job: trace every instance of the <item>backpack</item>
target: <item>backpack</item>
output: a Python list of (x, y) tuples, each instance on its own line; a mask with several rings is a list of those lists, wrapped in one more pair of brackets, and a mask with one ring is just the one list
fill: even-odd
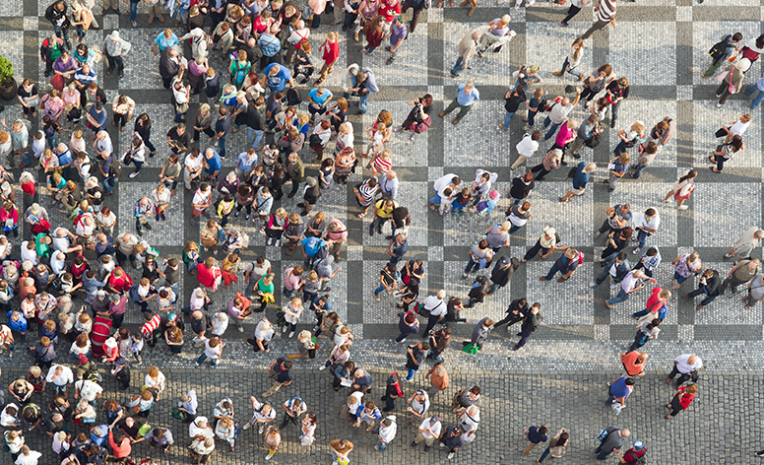
[(580, 251), (578, 251), (578, 264), (579, 266), (583, 264), (584, 262), (584, 253)]
[(321, 147), (323, 144), (320, 136), (316, 134), (312, 134), (309, 138), (309, 146), (312, 147)]
[(749, 48), (750, 47), (745, 46), (742, 50), (742, 54), (744, 58), (746, 58), (751, 61), (752, 64), (755, 61), (759, 58), (760, 54), (754, 50)]
[(641, 457), (637, 457), (637, 453), (631, 450), (624, 454), (624, 459), (626, 455), (630, 455), (635, 459), (632, 463), (632, 464), (641, 465), (645, 465), (646, 463), (646, 454), (647, 450), (643, 446), (643, 453)]
[(318, 252), (321, 248), (326, 246), (326, 243), (321, 239), (314, 237), (308, 239), (307, 245), (303, 248), (305, 248), (305, 252), (308, 257), (313, 258), (317, 257)]
[(608, 428), (604, 428), (606, 429), (601, 430), (597, 437), (597, 440), (601, 442), (605, 440), (607, 438), (610, 433), (609, 429)]
[(393, 386), (396, 390), (395, 394), (396, 398), (403, 397), (403, 393), (400, 387), (400, 385), (399, 380), (397, 376), (397, 372), (393, 372), (389, 377), (387, 381), (387, 385), (389, 386)]
[(115, 157), (114, 161), (111, 165), (110, 176), (113, 178), (117, 179), (119, 178), (122, 171), (122, 165), (119, 160)]
[(725, 53), (728, 43), (727, 39), (731, 36), (726, 36), (720, 41), (713, 45), (709, 51), (709, 54), (713, 61), (715, 63), (719, 61)]
[(287, 92), (286, 96), (287, 98), (287, 102), (289, 106), (295, 106), (299, 105), (302, 101), (299, 91), (296, 89), (292, 89), (290, 88)]
[(586, 146), (593, 149), (599, 145), (600, 141), (600, 134), (593, 134), (593, 136), (585, 141), (584, 144)]

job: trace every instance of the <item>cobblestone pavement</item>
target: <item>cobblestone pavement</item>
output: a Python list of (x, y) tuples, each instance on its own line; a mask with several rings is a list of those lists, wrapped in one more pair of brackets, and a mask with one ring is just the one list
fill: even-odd
[[(669, 287), (672, 273), (667, 263), (681, 253), (698, 250), (705, 264), (725, 275), (732, 265), (721, 257), (742, 231), (762, 222), (761, 110), (752, 111), (744, 93), (732, 97), (723, 108), (715, 108), (716, 81), (699, 77), (708, 62), (706, 50), (724, 34), (740, 30), (747, 40), (761, 33), (764, 0), (707, 0), (701, 6), (690, 0), (642, 0), (638, 3), (619, 2), (618, 27), (599, 32), (589, 41), (580, 71), (610, 62), (617, 76), (629, 77), (632, 95), (622, 104), (616, 129), (607, 128), (597, 149), (583, 149), (582, 160), (598, 162), (597, 181), (606, 178), (605, 166), (618, 140), (616, 133), (638, 119), (650, 127), (667, 115), (677, 120), (677, 134), (638, 182), (625, 178), (614, 193), (594, 182), (585, 196), (565, 205), (556, 201), (569, 187), (565, 168), (551, 174), (531, 194), (533, 220), (511, 237), (511, 247), (498, 253), (519, 257), (534, 244), (545, 224), (554, 224), (564, 243), (586, 252), (587, 261), (568, 284), (538, 282), (557, 255), (522, 265), (508, 286), (465, 315), (473, 323), (486, 316), (499, 320), (510, 299), (524, 297), (541, 303), (545, 321), (522, 352), (511, 352), (515, 331), (497, 330), (478, 356), (470, 357), (451, 347), (446, 358), (452, 386), (432, 407), (448, 424), (456, 420), (447, 407), (454, 390), (479, 382), (487, 396), (477, 441), (458, 453), (454, 463), (532, 463), (543, 450), (522, 458), (525, 427), (546, 422), (555, 433), (562, 426), (571, 431), (572, 447), (564, 463), (592, 463), (597, 431), (611, 423), (627, 427), (649, 447), (650, 463), (759, 463), (752, 455), (763, 434), (760, 416), (764, 341), (763, 306), (745, 312), (738, 295), (721, 297), (700, 312), (680, 297), (697, 283), (689, 282), (673, 295), (660, 339), (647, 344), (648, 372), (618, 420), (603, 405), (606, 382), (618, 376), (618, 355), (635, 335), (630, 313), (643, 307), (647, 290), (608, 311), (603, 301), (616, 293), (605, 285), (592, 289), (586, 286), (601, 270), (588, 259), (602, 252), (602, 242), (592, 238), (608, 206), (628, 201), (635, 212), (656, 207), (662, 218), (660, 230), (648, 243), (660, 247), (664, 262), (656, 273), (660, 285)], [(397, 126), (409, 112), (406, 101), (430, 92), (434, 97), (432, 128), (413, 142), (397, 133), (389, 145), (401, 184), (400, 197), (413, 216), (407, 257), (426, 261), (423, 288), (465, 298), (470, 282), (459, 279), (470, 248), (490, 225), (502, 222), (509, 201), (503, 198), (490, 217), (441, 217), (424, 206), (435, 179), (449, 172), (471, 181), (478, 167), (499, 173), (498, 189), (505, 195), (512, 179), (530, 167), (509, 172), (524, 125), (519, 113), (506, 133), (495, 127), (503, 118), (503, 97), (519, 64), (539, 64), (544, 86), (553, 97), (574, 81), (555, 77), (573, 39), (589, 27), (592, 12), (589, 6), (565, 29), (558, 25), (568, 7), (545, 2), (517, 10), (485, 0), (469, 19), (464, 8), (431, 9), (423, 13), (416, 31), (401, 48), (394, 65), (385, 66), (388, 54), (381, 48), (368, 57), (350, 35), (340, 34), (341, 57), (326, 85), (338, 98), (343, 70), (352, 62), (373, 68), (382, 91), (370, 98), (366, 116), (352, 116), (358, 152), (365, 146), (364, 128), (382, 108), (390, 111)], [(370, 174), (358, 171), (346, 186), (336, 187), (322, 197), (318, 209), (347, 223), (351, 234), (330, 293), (333, 308), (357, 335), (352, 358), (373, 372), (376, 386), (382, 386), (390, 369), (404, 370), (403, 348), (391, 342), (397, 331), (397, 316), (390, 296), (377, 303), (371, 296), (386, 258), (384, 239), (365, 234), (372, 217), (357, 219), (352, 187)], [(150, 43), (171, 22), (148, 24), (143, 2), (139, 4), (138, 28), (132, 28), (124, 6), (122, 15), (96, 16), (103, 29), (89, 31), (86, 43), (99, 45), (115, 27), (132, 45), (123, 79), (105, 74), (102, 62), (94, 68), (109, 100), (122, 91), (137, 101), (137, 113), (148, 112), (153, 122), (152, 140), (159, 150), (135, 180), (124, 175), (107, 203), (120, 217), (118, 231), (132, 231), (131, 205), (153, 189), (164, 159), (164, 135), (173, 125), (169, 91), (163, 90)], [(320, 417), (316, 446), (300, 447), (295, 430), (289, 430), (274, 463), (331, 463), (327, 441), (344, 436), (357, 444), (352, 463), (445, 463), (445, 454), (436, 448), (428, 454), (408, 447), (413, 435), (399, 401), (399, 433), (387, 455), (372, 450), (374, 434), (365, 436), (334, 416), (344, 397), (329, 390), (329, 374), (317, 371), (318, 362), (297, 361), (297, 381), (272, 398), (274, 405), (298, 393)], [(173, 398), (191, 386), (200, 394), (200, 411), (208, 415), (223, 396), (234, 397), (239, 422), (249, 418), (248, 396), (266, 390), (264, 371), (272, 359), (253, 354), (233, 327), (229, 329), (224, 359), (217, 370), (192, 368), (198, 351), (187, 345), (182, 356), (171, 356), (164, 347), (157, 347), (134, 372), (131, 392), (137, 392), (148, 364), (159, 364), (168, 376)], [(47, 0), (0, 1), (0, 53), (12, 61), (16, 77), (32, 78), (42, 92), (51, 89), (37, 50), (52, 28), (44, 16)], [(458, 43), (468, 31), (506, 13), (513, 17), (509, 27), (519, 34), (499, 53), (476, 58), (458, 81), (450, 77)], [(661, 381), (676, 355), (693, 352), (705, 360), (698, 397), (690, 409), (669, 423), (661, 417), (672, 390)], [(166, 258), (179, 257), (184, 242), (199, 239), (199, 226), (189, 227), (190, 195), (180, 187), (165, 221), (144, 236)], [(711, 134), (746, 111), (754, 117), (745, 137), (747, 150), (727, 164), (724, 174), (711, 174), (705, 160), (717, 143)], [(247, 262), (262, 254), (271, 261), (277, 276), (302, 260), (266, 243), (257, 226), (240, 218), (231, 221), (251, 235), (251, 246), (241, 254)], [(470, 79), (479, 87), (482, 100), (457, 127), (435, 115), (452, 100), (457, 84)], [(692, 166), (700, 172), (687, 212), (659, 203), (676, 178)], [(217, 450), (213, 463), (260, 463), (265, 452), (251, 430), (243, 433), (233, 456)], [(168, 395), (152, 414), (151, 423), (170, 425), (179, 444), (186, 441), (185, 427), (168, 415), (173, 402)], [(12, 359), (0, 354), (4, 387), (32, 359), (25, 354)], [(34, 199), (15, 193), (25, 208), (35, 200), (48, 208), (54, 225), (68, 224), (41, 187)], [(233, 168), (235, 157), (247, 144), (245, 130), (228, 136), (224, 170)], [(54, 464), (49, 441), (31, 433), (27, 440), (46, 455), (41, 463)], [(243, 285), (242, 279), (212, 296), (221, 309)], [(293, 352), (295, 342), (277, 335), (271, 357)], [(197, 280), (184, 275), (178, 307), (185, 306)], [(131, 135), (108, 126), (116, 150), (124, 150)], [(142, 322), (138, 307), (131, 304), (125, 322), (132, 331)], [(314, 52), (331, 26), (327, 15), (313, 35)], [(472, 331), (472, 324), (455, 324), (456, 345)], [(20, 107), (11, 101), (3, 114), (8, 123), (20, 116)], [(762, 75), (759, 59), (747, 74), (746, 86)], [(127, 396), (108, 380), (107, 393), (123, 401)], [(177, 447), (168, 457), (172, 463), (188, 463)], [(307, 147), (302, 154), (310, 173), (317, 169)], [(227, 67), (215, 51), (210, 62), (219, 71)], [(291, 213), (299, 200), (283, 198), (281, 205)], [(579, 105), (571, 116), (580, 121), (589, 113)], [(16, 246), (32, 236), (23, 224)], [(304, 314), (300, 329), (312, 327), (312, 315)], [(73, 128), (67, 125), (59, 140), (68, 141)], [(194, 100), (188, 114), (193, 116), (202, 100)], [(141, 444), (133, 456), (144, 457), (146, 448)], [(255, 324), (246, 323), (244, 336), (250, 336)], [(328, 340), (317, 358), (328, 356)], [(424, 373), (419, 372), (414, 386), (422, 385)], [(380, 388), (369, 398), (379, 400)], [(210, 146), (203, 136), (200, 149)], [(274, 306), (266, 313), (273, 321)], [(351, 115), (358, 105), (351, 99)], [(136, 279), (140, 271), (127, 270)]]

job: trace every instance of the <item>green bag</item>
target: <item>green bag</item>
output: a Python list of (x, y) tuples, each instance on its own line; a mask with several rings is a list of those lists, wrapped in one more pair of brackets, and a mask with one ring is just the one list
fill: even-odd
[[(138, 437), (145, 437), (146, 434), (151, 430), (151, 426), (147, 423), (141, 426), (138, 431)], [(181, 412), (179, 413), (183, 413), (185, 412)]]
[(187, 415), (186, 413), (182, 411), (177, 407), (173, 407), (172, 410), (172, 417), (178, 419), (182, 421), (186, 419)]
[(467, 354), (474, 355), (478, 353), (479, 349), (478, 345), (473, 344), (469, 344), (465, 346), (464, 346), (462, 350), (463, 352)]

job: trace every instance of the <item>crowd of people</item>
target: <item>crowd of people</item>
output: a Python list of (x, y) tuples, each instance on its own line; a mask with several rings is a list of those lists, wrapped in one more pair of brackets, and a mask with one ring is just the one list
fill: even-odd
[[(429, 207), (442, 215), (474, 213), (488, 218), (505, 194), (512, 200), (504, 221), (489, 227), (470, 249), (462, 278), (472, 283), (466, 297), (419, 289), (425, 274), (423, 261), (406, 257), (411, 216), (400, 191), (390, 144), (395, 132), (408, 132), (412, 141), (433, 125), (431, 94), (407, 102), (412, 111), (397, 126), (386, 109), (357, 138), (349, 118), (351, 100), (357, 97), (357, 114), (367, 113), (369, 97), (380, 89), (372, 69), (352, 63), (342, 73), (342, 97), (323, 85), (340, 57), (339, 25), (372, 55), (387, 41), (390, 66), (424, 9), (433, 7), (429, 0), (309, 1), (304, 9), (283, 0), (146, 0), (148, 23), (172, 21), (151, 44), (130, 44), (114, 29), (101, 44), (88, 43), (88, 30), (98, 28), (94, 0), (55, 0), (44, 13), (55, 31), (41, 43), (40, 53), (51, 88), (24, 78), (17, 91), (23, 116), (0, 130), (2, 220), (0, 304), (8, 319), (0, 328), (0, 351), (27, 350), (36, 360), (24, 375), (10, 383), (0, 419), (8, 449), (16, 465), (36, 465), (43, 453), (27, 446), (24, 436), (45, 431), (62, 465), (134, 461), (132, 445), (142, 441), (167, 453), (175, 443), (171, 429), (147, 423), (153, 405), (165, 397), (168, 380), (157, 365), (148, 367), (142, 384), (130, 381), (143, 363), (144, 348), (164, 344), (172, 355), (197, 349), (196, 366), (216, 367), (223, 356), (229, 323), (243, 333), (246, 320), (255, 324), (254, 334), (245, 340), (255, 353), (266, 353), (279, 328), (295, 352), (272, 361), (267, 372), (273, 386), (251, 399), (252, 419), (235, 418), (232, 398), (207, 406), (192, 388), (176, 399), (171, 415), (189, 425), (182, 441), (197, 464), (206, 463), (220, 443), (232, 452), (240, 432), (256, 427), (268, 461), (275, 455), (290, 423), (299, 429), (301, 446), (312, 446), (320, 419), (298, 395), (272, 405), (265, 400), (292, 383), (295, 360), (318, 357), (320, 336), (334, 343), (318, 369), (329, 369), (334, 391), (350, 388), (342, 413), (353, 426), (379, 435), (374, 449), (383, 453), (398, 434), (398, 421), (405, 415), (415, 430), (411, 445), (429, 451), (436, 441), (451, 457), (476, 438), (480, 420), (481, 388), (477, 385), (459, 390), (451, 400), (453, 419), (431, 414), (430, 405), (450, 385), (445, 361), (454, 323), (470, 323), (461, 313), (499, 292), (525, 262), (563, 252), (540, 281), (569, 282), (585, 259), (584, 253), (564, 244), (551, 223), (522, 258), (509, 255), (510, 236), (532, 220), (530, 194), (545, 176), (600, 144), (606, 118), (615, 129), (618, 111), (629, 96), (630, 80), (605, 63), (590, 72), (578, 70), (590, 36), (616, 22), (616, 0), (598, 0), (594, 26), (573, 41), (556, 78), (575, 77), (563, 96), (547, 95), (537, 65), (521, 65), (512, 75), (500, 128), (506, 131), (522, 106), (527, 109), (508, 194), (497, 191), (498, 174), (478, 169), (472, 182), (449, 172), (435, 181)], [(393, 371), (384, 384), (383, 409), (372, 400), (373, 375), (352, 361), (353, 330), (332, 310), (330, 282), (337, 274), (349, 225), (322, 212), (321, 196), (357, 171), (365, 176), (353, 189), (359, 219), (370, 215), (369, 235), (380, 234), (389, 222), (388, 259), (370, 299), (391, 296), (398, 313), (399, 344), (418, 334), (422, 340), (405, 346), (405, 378)], [(638, 325), (633, 344), (618, 357), (626, 374), (609, 383), (607, 405), (618, 416), (643, 373), (648, 354), (638, 350), (659, 334), (672, 296), (652, 275), (663, 261), (658, 247), (647, 243), (661, 228), (658, 208), (633, 213), (628, 203), (611, 206), (594, 238), (605, 237), (600, 273), (590, 287), (609, 281), (618, 294), (604, 303), (609, 309), (649, 285), (653, 286), (644, 310), (632, 314)], [(725, 280), (719, 271), (703, 267), (698, 252), (684, 253), (672, 260), (675, 292), (690, 278), (699, 277), (697, 289), (683, 293), (686, 300), (701, 296), (699, 311), (723, 294), (747, 286), (746, 311), (764, 299), (764, 275), (752, 252), (764, 235), (755, 225), (743, 233), (724, 258), (736, 260)], [(151, 143), (151, 117), (123, 90), (109, 103), (93, 64), (105, 60), (105, 72), (122, 78), (134, 47), (151, 47), (176, 117), (163, 148)], [(676, 122), (669, 116), (655, 122), (630, 121), (621, 130), (603, 180), (613, 192), (625, 174), (637, 181), (675, 136)], [(718, 107), (741, 90), (746, 73), (764, 48), (764, 35), (746, 40), (740, 32), (723, 36), (710, 50), (711, 64), (702, 77), (712, 77), (721, 66)], [(166, 218), (180, 182), (193, 208), (187, 224), (200, 228), (200, 240), (185, 243), (181, 259), (163, 259), (142, 234)], [(511, 301), (502, 320), (480, 319), (460, 350), (478, 357), (493, 329), (520, 324), (514, 351), (522, 349), (543, 322), (542, 306), (523, 297)], [(132, 179), (157, 152), (164, 160), (156, 188), (137, 199), (121, 199), (133, 205), (134, 231), (117, 231), (117, 214), (107, 206), (125, 166), (133, 165)], [(507, 14), (469, 32), (459, 43), (453, 78), (470, 69), (471, 60), (512, 47), (511, 17)], [(696, 396), (702, 360), (692, 353), (678, 356), (665, 383), (679, 375), (667, 420), (687, 409)], [(747, 113), (716, 131), (722, 142), (709, 158), (713, 173), (746, 148), (742, 139), (753, 117)], [(648, 450), (640, 439), (620, 453), (631, 431), (612, 425), (599, 434), (598, 460), (615, 452), (622, 463), (638, 463)], [(246, 264), (239, 255), (256, 242), (285, 249), (287, 257), (299, 248), (304, 262), (276, 276), (264, 255)], [(526, 455), (540, 443), (548, 446), (536, 462), (566, 454), (571, 432), (563, 427), (550, 441), (547, 425), (528, 427)], [(475, 83), (458, 82), (455, 97), (438, 116), (458, 111), (451, 124), (461, 124), (481, 97)], [(564, 204), (584, 195), (599, 167), (583, 160), (570, 168), (571, 188), (558, 199)], [(686, 211), (698, 173), (692, 168), (679, 178), (663, 201)], [(233, 148), (236, 168), (225, 172), (226, 137), (246, 127), (246, 146)], [(347, 465), (354, 444), (339, 437), (327, 442), (336, 464)], [(129, 401), (104, 396), (102, 367), (108, 368)], [(434, 363), (423, 377), (429, 386), (404, 396), (401, 382), (413, 382), (425, 359)], [(246, 285), (216, 312), (213, 293), (240, 280)], [(39, 199), (46, 194), (70, 222), (56, 225)], [(764, 97), (764, 77), (746, 88), (754, 110)], [(125, 313), (139, 307), (144, 322), (136, 332), (123, 326)], [(118, 148), (111, 136), (133, 120), (129, 147)], [(185, 307), (179, 287), (181, 273), (197, 282)], [(330, 13), (334, 19), (320, 44), (309, 36)], [(589, 2), (574, 0), (560, 26), (564, 27)], [(299, 211), (288, 212), (280, 202), (288, 185), (287, 199), (300, 195)], [(581, 123), (568, 116), (580, 103), (589, 113)], [(315, 317), (313, 329), (298, 331), (305, 311)], [(120, 13), (118, 0), (104, 0), (103, 13)], [(16, 250), (8, 236), (18, 237), (22, 221), (27, 231)], [(130, 0), (130, 22), (136, 28), (138, 0)], [(251, 219), (257, 232), (252, 239), (240, 226)], [(555, 140), (540, 161), (541, 138)], [(319, 71), (311, 54), (316, 45), (323, 61)], [(405, 414), (394, 414), (398, 398), (405, 398)], [(462, 3), (471, 17), (478, 2), (469, 0)], [(277, 311), (273, 322), (264, 313), (270, 306)], [(72, 133), (69, 141), (59, 137), (64, 127)], [(197, 98), (200, 104), (194, 115), (188, 113)], [(408, 26), (404, 16), (410, 8), (414, 14)], [(125, 267), (141, 275), (135, 283)], [(222, 59), (226, 70), (211, 67)]]

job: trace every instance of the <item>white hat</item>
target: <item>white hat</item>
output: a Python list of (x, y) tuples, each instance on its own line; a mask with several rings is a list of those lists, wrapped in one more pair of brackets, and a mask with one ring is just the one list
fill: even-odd
[(120, 39), (118, 30), (114, 30), (109, 36), (110, 39), (115, 41)]

